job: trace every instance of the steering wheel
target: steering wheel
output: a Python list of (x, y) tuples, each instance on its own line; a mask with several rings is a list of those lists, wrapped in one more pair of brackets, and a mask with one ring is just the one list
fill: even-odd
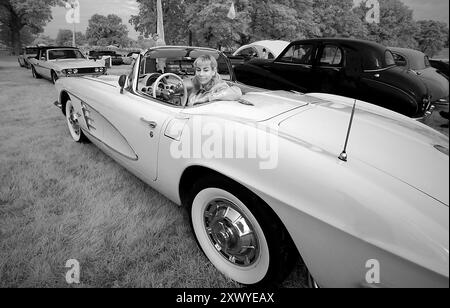
[(183, 82), (182, 78), (175, 74), (171, 73), (165, 73), (158, 77), (156, 81), (154, 82), (153, 87), (153, 96), (156, 100), (157, 96), (157, 92), (158, 88), (163, 89), (167, 91), (172, 95), (175, 94), (173, 90), (172, 88), (171, 90), (169, 83), (167, 82), (167, 78), (169, 77), (173, 77), (179, 80), (180, 83), (183, 87), (183, 94), (181, 97), (181, 105), (182, 107), (186, 106), (188, 98), (188, 94), (187, 89)]

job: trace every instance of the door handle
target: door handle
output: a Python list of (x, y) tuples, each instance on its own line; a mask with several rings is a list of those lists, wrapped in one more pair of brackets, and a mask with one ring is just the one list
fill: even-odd
[(146, 120), (145, 118), (140, 118), (141, 122), (145, 123), (147, 125), (152, 129), (155, 129), (157, 127), (157, 123), (153, 121)]
[(376, 78), (380, 78), (380, 74), (375, 74), (374, 77)]

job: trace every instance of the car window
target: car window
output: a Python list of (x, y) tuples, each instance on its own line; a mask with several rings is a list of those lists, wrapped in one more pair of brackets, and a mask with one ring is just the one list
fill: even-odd
[(273, 53), (269, 52), (268, 55), (268, 59), (274, 59), (275, 57)]
[(299, 64), (302, 64), (311, 65), (313, 60), (312, 55), (313, 49), (313, 45), (292, 45), (284, 54), (280, 56), (279, 61), (284, 62)]
[(394, 61), (399, 65), (398, 63), (402, 63), (401, 67), (402, 66), (406, 66), (407, 63), (406, 58), (399, 54), (395, 53), (393, 53)]
[(37, 48), (26, 48), (26, 53), (29, 54), (37, 54), (38, 52)]
[(386, 50), (385, 55), (385, 57), (386, 67), (393, 66), (397, 65), (396, 64), (395, 61), (394, 56), (390, 50)]
[(428, 56), (425, 56), (424, 58), (425, 66), (426, 68), (431, 67), (431, 66)]
[(342, 62), (343, 57), (342, 55), (342, 51), (339, 47), (331, 45), (328, 45), (323, 48), (322, 54), (320, 60), (320, 65), (333, 66), (340, 66)]
[(244, 49), (237, 53), (239, 54), (236, 55), (247, 57), (254, 57), (254, 56), (256, 53), (254, 49), (250, 47)]

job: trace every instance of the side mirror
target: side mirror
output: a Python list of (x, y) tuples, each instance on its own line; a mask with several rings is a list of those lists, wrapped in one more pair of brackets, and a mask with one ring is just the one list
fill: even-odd
[(120, 87), (120, 93), (123, 94), (123, 90), (126, 84), (128, 77), (127, 75), (121, 75), (118, 82)]

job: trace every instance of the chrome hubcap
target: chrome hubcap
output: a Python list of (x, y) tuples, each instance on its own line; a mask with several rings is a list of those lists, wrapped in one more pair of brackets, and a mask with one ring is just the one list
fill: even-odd
[(241, 212), (237, 206), (228, 200), (218, 199), (209, 203), (205, 210), (204, 215), (205, 228), (211, 242), (218, 252), (226, 259), (234, 265), (243, 266), (249, 266), (255, 263), (259, 255), (259, 244), (258, 239), (253, 227), (246, 216)]
[(74, 113), (74, 109), (71, 105), (70, 108), (68, 119), (71, 126), (75, 134), (78, 135), (80, 134), (80, 127), (78, 123), (78, 119), (76, 117)]

